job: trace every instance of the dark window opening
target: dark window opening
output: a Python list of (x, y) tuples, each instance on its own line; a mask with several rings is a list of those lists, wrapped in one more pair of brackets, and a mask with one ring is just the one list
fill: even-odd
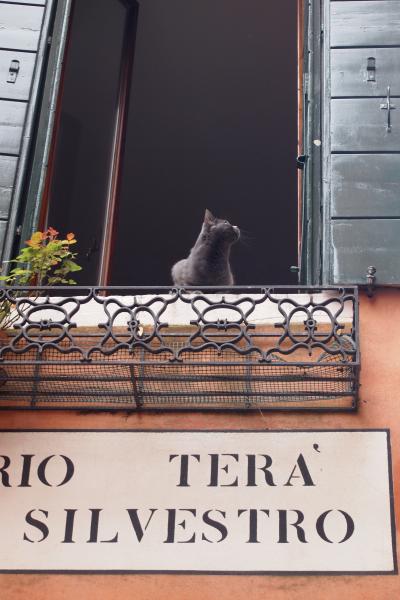
[(81, 284), (97, 284), (100, 274), (100, 260), (111, 175), (111, 168), (115, 131), (115, 119), (118, 106), (119, 81), (128, 8), (119, 0), (74, 0), (59, 110), (59, 121), (54, 140), (53, 165), (50, 175), (47, 223), (63, 232), (73, 231), (79, 241), (79, 261), (84, 269), (76, 278)]
[[(271, 3), (261, 0), (142, 0), (129, 3), (118, 0), (75, 0), (64, 78), (59, 127), (56, 140), (47, 222), (54, 227), (77, 234), (82, 267), (81, 284), (144, 285), (169, 285), (171, 265), (187, 255), (198, 234), (205, 207), (243, 229), (248, 237), (233, 248), (232, 265), (237, 284), (294, 283), (297, 277), (288, 269), (297, 263), (297, 176), (296, 167), (297, 133), (297, 3), (293, 0)], [(130, 85), (126, 87), (126, 122), (117, 163), (118, 186), (115, 182), (115, 158), (116, 114), (121, 108), (121, 76), (134, 46), (124, 43), (128, 20), (134, 13), (127, 13), (127, 5), (135, 5), (135, 50)]]

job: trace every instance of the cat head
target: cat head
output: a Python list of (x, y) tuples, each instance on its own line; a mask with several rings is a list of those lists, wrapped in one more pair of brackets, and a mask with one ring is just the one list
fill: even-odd
[(227, 243), (232, 244), (239, 240), (240, 236), (240, 229), (236, 226), (230, 224), (228, 220), (216, 218), (208, 208), (205, 212), (202, 231), (204, 236), (208, 239), (213, 241), (218, 240), (224, 241)]

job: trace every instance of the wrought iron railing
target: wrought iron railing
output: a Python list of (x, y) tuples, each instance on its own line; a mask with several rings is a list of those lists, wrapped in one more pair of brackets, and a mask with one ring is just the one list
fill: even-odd
[(322, 409), (351, 410), (356, 407), (359, 369), (358, 316), (357, 288), (258, 287), (184, 289), (166, 288), (8, 288), (0, 290), (0, 308), (9, 309), (16, 323), (2, 337), (0, 345), (0, 408), (149, 409)]

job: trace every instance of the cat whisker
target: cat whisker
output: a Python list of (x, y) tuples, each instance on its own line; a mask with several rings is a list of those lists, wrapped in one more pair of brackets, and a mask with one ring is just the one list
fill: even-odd
[(244, 247), (250, 248), (252, 246), (251, 242), (249, 242), (245, 240), (241, 239), (240, 241), (241, 245), (246, 246)]
[(255, 237), (249, 236), (245, 234), (242, 234), (242, 231), (241, 234), (239, 241), (241, 243), (244, 245), (250, 245), (252, 241), (256, 239)]

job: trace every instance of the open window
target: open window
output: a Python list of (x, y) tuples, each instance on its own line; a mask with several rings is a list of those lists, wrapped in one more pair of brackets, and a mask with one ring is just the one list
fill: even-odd
[[(68, 31), (54, 123), (49, 150), (47, 171), (40, 188), (31, 184), (25, 209), (24, 238), (37, 226), (51, 225), (63, 231), (74, 231), (79, 241), (80, 263), (84, 266), (79, 281), (86, 285), (169, 285), (172, 263), (187, 255), (197, 236), (206, 207), (245, 230), (245, 243), (235, 246), (232, 259), (237, 284), (272, 282), (277, 284), (296, 283), (297, 275), (289, 269), (298, 263), (298, 185), (296, 163), (299, 130), (298, 74), (302, 82), (302, 40), (298, 35), (298, 25), (303, 23), (303, 3), (289, 0), (273, 3), (257, 0), (74, 0), (70, 14), (68, 1), (60, 2), (56, 19), (60, 35)], [(40, 211), (31, 206), (40, 198)], [(42, 115), (42, 128), (47, 114)]]
[[(210, 0), (48, 0), (7, 8), (9, 36), (2, 62), (8, 74), (11, 53), (20, 63), (19, 81), (26, 83), (28, 113), (23, 125), (21, 98), (7, 95), (19, 91), (9, 83), (3, 85), (4, 110), (14, 109), (5, 126), (3, 140), (12, 139), (14, 151), (3, 142), (2, 153), (4, 199), (0, 222), (0, 246), (4, 246), (3, 259), (10, 259), (35, 228), (48, 224), (77, 233), (84, 265), (80, 282), (87, 284), (170, 284), (170, 266), (193, 246), (206, 205), (249, 232), (248, 244), (234, 247), (233, 266), (238, 284), (263, 282), (294, 283), (297, 275), (288, 269), (298, 264), (301, 282), (308, 285), (355, 284), (399, 285), (400, 277), (399, 192), (400, 188), (399, 95), (398, 63), (400, 47), (399, 28), (400, 2), (353, 2), (286, 0), (281, 2)], [(29, 19), (29, 49), (15, 47), (21, 25), (17, 17), (23, 9)], [(300, 170), (298, 182), (295, 173), (296, 131)], [(49, 33), (52, 41), (48, 58), (46, 49)]]
[[(82, 270), (78, 288), (37, 289), (32, 299), (11, 288), (0, 290), (4, 303), (16, 308), (21, 320), (0, 349), (0, 408), (23, 407), (160, 408), (287, 409), (355, 410), (357, 403), (359, 365), (357, 291), (350, 287), (320, 289), (309, 285), (322, 282), (323, 142), (321, 122), (321, 3), (286, 0), (274, 4), (258, 0), (59, 0), (56, 5), (52, 47), (45, 67), (44, 88), (24, 206), (19, 221), (22, 225), (21, 243), (37, 227), (51, 226), (77, 234)], [(247, 246), (236, 244), (232, 262), (238, 286), (233, 288), (171, 289), (170, 270), (175, 261), (187, 255), (199, 231), (206, 207), (248, 232)], [(297, 284), (297, 264), (308, 287)], [(297, 232), (302, 240), (298, 253)]]

